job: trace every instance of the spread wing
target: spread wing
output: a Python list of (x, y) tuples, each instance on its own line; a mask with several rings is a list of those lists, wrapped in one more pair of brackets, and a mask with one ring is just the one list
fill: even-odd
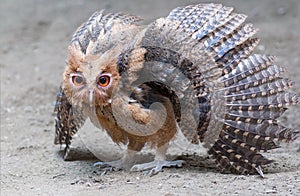
[(86, 117), (84, 116), (82, 111), (77, 107), (73, 107), (66, 96), (61, 87), (60, 88), (58, 93), (54, 111), (55, 113), (56, 111), (55, 128), (55, 135), (54, 144), (60, 144), (60, 145), (64, 144), (66, 145), (65, 152), (65, 158), (67, 154), (67, 153), (69, 149), (69, 145), (71, 144), (72, 135), (73, 137), (79, 129), (84, 123), (86, 119)]
[(180, 103), (181, 113), (179, 117), (183, 134), (193, 143), (202, 142), (208, 148), (208, 152), (216, 161), (222, 170), (245, 174), (258, 172), (262, 176), (261, 166), (272, 162), (260, 154), (260, 152), (277, 148), (276, 141), (291, 141), (295, 139), (297, 133), (279, 124), (277, 120), (288, 107), (298, 103), (298, 97), (286, 91), (294, 84), (287, 79), (282, 78), (283, 69), (273, 63), (273, 57), (251, 53), (258, 43), (258, 39), (251, 37), (256, 33), (256, 29), (250, 24), (245, 23), (246, 15), (234, 13), (232, 8), (216, 4), (199, 4), (175, 9), (165, 18), (158, 19), (142, 31), (135, 39), (135, 43), (130, 49), (119, 56), (118, 66), (120, 72), (126, 80), (127, 86), (134, 86), (144, 81), (157, 81), (170, 87), (175, 93)]

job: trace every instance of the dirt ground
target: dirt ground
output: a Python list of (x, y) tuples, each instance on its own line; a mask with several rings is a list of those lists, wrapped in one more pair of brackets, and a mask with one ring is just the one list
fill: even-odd
[[(108, 1), (98, 0), (70, 0), (66, 1), (54, 0), (0, 0), (0, 46), (1, 88), (1, 195), (169, 195), (221, 195), (225, 194), (262, 195), (300, 195), (300, 152), (296, 150), (300, 147), (299, 139), (288, 145), (283, 144), (281, 148), (265, 154), (277, 162), (266, 169), (266, 178), (262, 179), (258, 176), (244, 176), (229, 174), (220, 174), (201, 151), (196, 157), (186, 157), (188, 164), (182, 168), (169, 168), (152, 177), (139, 172), (131, 173), (125, 171), (111, 172), (101, 175), (103, 171), (92, 165), (97, 160), (86, 160), (64, 161), (61, 156), (59, 146), (53, 145), (54, 133), (54, 120), (53, 111), (56, 95), (64, 67), (67, 52), (66, 48), (75, 29), (95, 11), (105, 9), (109, 12), (120, 11), (131, 13), (142, 16), (148, 22), (161, 16), (166, 16), (172, 8), (194, 3), (219, 1), (199, 1), (125, 0), (121, 1), (113, 0)], [(287, 76), (296, 82), (293, 90), (300, 94), (300, 0), (254, 0), (250, 1), (222, 0), (223, 4), (236, 7), (236, 11), (248, 14), (248, 20), (261, 30), (256, 36), (263, 38), (256, 52), (277, 55), (276, 63), (287, 68)], [(300, 107), (293, 107), (282, 117), (282, 122), (289, 127), (300, 130), (300, 122), (299, 117)], [(99, 144), (87, 144), (103, 151), (103, 156), (114, 157), (116, 147), (109, 144), (108, 138), (103, 132)], [(190, 152), (189, 146), (180, 148), (175, 145), (174, 150), (175, 154)]]

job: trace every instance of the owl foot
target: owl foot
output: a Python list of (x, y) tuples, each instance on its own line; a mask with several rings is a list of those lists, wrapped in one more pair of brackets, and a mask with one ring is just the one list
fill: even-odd
[(185, 162), (182, 160), (169, 161), (163, 160), (154, 160), (154, 161), (147, 163), (141, 164), (137, 164), (133, 166), (130, 170), (131, 171), (142, 171), (149, 170), (149, 173), (147, 173), (151, 176), (156, 174), (161, 171), (163, 167), (182, 167), (182, 164)]
[(109, 171), (118, 171), (122, 169), (123, 169), (124, 162), (123, 159), (121, 159), (119, 160), (107, 162), (100, 162), (102, 161), (94, 163), (94, 166), (99, 166), (99, 168), (102, 168), (109, 169)]
[(166, 152), (168, 148), (169, 144), (167, 143), (157, 148), (156, 152), (155, 159), (154, 161), (148, 163), (138, 164), (134, 165), (130, 170), (131, 171), (145, 171), (149, 170), (149, 173), (147, 173), (151, 176), (156, 174), (161, 171), (163, 167), (173, 167), (171, 166), (181, 167), (184, 162), (183, 160), (167, 161), (166, 160)]
[(118, 171), (124, 169), (129, 169), (133, 163), (135, 152), (136, 154), (136, 151), (130, 150), (128, 149), (124, 155), (121, 159), (115, 161), (103, 162), (102, 161), (94, 163), (94, 166), (99, 166), (100, 168), (109, 169), (109, 171)]

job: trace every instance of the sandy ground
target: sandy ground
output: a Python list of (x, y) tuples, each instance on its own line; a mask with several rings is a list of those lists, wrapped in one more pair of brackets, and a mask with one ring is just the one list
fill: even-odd
[[(140, 15), (148, 22), (155, 18), (167, 15), (170, 10), (178, 6), (192, 3), (209, 1), (144, 1), (137, 0), (109, 1), (93, 0), (89, 1), (79, 0), (66, 1), (54, 0), (0, 0), (0, 60), (1, 74), (1, 195), (219, 195), (224, 194), (267, 195), (300, 195), (300, 163), (299, 140), (280, 149), (267, 153), (268, 157), (275, 159), (276, 163), (266, 169), (267, 173), (265, 179), (255, 176), (243, 176), (228, 174), (219, 174), (203, 153), (195, 157), (185, 157), (189, 163), (185, 167), (166, 169), (161, 173), (152, 177), (139, 173), (130, 173), (123, 171), (109, 172), (105, 175), (101, 175), (102, 171), (92, 165), (96, 160), (86, 160), (64, 161), (59, 152), (59, 146), (54, 146), (54, 125), (53, 106), (63, 70), (65, 65), (66, 48), (75, 29), (96, 10), (105, 9), (109, 11), (121, 11)], [(273, 0), (229, 1), (223, 0), (222, 3), (235, 7), (237, 11), (249, 15), (248, 20), (254, 23), (260, 30), (257, 36), (263, 38), (257, 51), (277, 56), (277, 63), (287, 68), (287, 75), (296, 82), (294, 90), (300, 94), (300, 1), (294, 0)], [(300, 130), (299, 107), (292, 107), (282, 119), (283, 124)], [(115, 147), (107, 142), (107, 137), (102, 134), (101, 146), (104, 154), (113, 157)]]

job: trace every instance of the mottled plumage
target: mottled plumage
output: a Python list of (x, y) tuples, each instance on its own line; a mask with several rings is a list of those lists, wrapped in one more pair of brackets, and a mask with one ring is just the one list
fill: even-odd
[[(257, 173), (263, 175), (261, 166), (272, 162), (259, 153), (279, 147), (276, 141), (289, 142), (296, 138), (297, 133), (281, 125), (277, 120), (289, 106), (299, 103), (298, 96), (287, 91), (294, 83), (282, 77), (283, 68), (274, 64), (274, 57), (258, 54), (252, 54), (259, 40), (253, 37), (257, 30), (251, 24), (245, 23), (246, 15), (233, 13), (233, 8), (215, 4), (199, 4), (175, 9), (165, 18), (161, 18), (146, 26), (139, 25), (140, 17), (120, 13), (104, 15), (103, 11), (97, 12), (75, 32), (69, 48), (68, 62), (63, 78), (62, 86), (58, 95), (55, 111), (57, 111), (55, 144), (66, 144), (68, 149), (72, 136), (89, 117), (95, 126), (106, 130), (114, 142), (127, 144), (128, 149), (122, 160), (106, 163), (97, 163), (101, 165), (108, 165), (118, 168), (127, 168), (132, 166), (131, 157), (148, 143), (158, 151), (153, 162), (133, 166), (131, 171), (150, 169), (154, 173), (160, 171), (163, 166), (181, 166), (182, 161), (165, 161), (165, 154), (169, 143), (175, 135), (179, 126), (183, 134), (191, 143), (204, 145), (221, 170), (242, 174)], [(163, 106), (152, 107), (155, 102), (160, 102)], [(160, 119), (165, 119), (160, 125)]]

